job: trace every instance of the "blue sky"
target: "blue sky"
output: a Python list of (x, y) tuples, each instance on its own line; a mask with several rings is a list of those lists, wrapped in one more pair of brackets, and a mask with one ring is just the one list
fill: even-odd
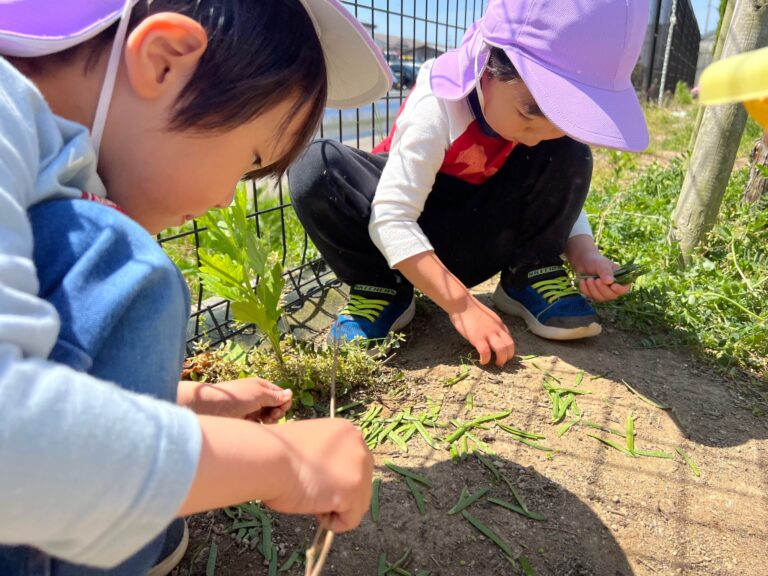
[[(702, 35), (711, 30), (715, 29), (717, 25), (719, 0), (692, 0), (692, 4), (697, 18)], [(709, 16), (708, 30), (704, 30), (707, 19), (707, 7), (711, 2), (711, 8)]]

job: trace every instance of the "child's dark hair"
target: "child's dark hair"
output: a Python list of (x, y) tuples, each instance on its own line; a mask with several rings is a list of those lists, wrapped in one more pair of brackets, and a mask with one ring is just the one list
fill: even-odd
[[(162, 12), (172, 12), (185, 15), (200, 23), (208, 34), (208, 46), (195, 72), (181, 93), (174, 107), (169, 126), (171, 130), (208, 132), (225, 131), (251, 121), (289, 98), (298, 99), (285, 118), (284, 127), (303, 109), (307, 108), (307, 118), (285, 155), (276, 163), (250, 173), (253, 177), (282, 175), (314, 136), (322, 118), (327, 98), (326, 67), (322, 49), (311, 19), (299, 0), (139, 0), (132, 12), (129, 31), (150, 15)], [(60, 64), (87, 50), (86, 69), (90, 69), (104, 51), (110, 47), (117, 28), (115, 24), (95, 38), (73, 49), (29, 62), (34, 70), (48, 65), (48, 60)], [(276, 138), (282, 137), (288, 130), (281, 130)]]
[(486, 68), (492, 77), (504, 82), (508, 82), (521, 78), (516, 69), (504, 51), (496, 47), (491, 48), (489, 59)]

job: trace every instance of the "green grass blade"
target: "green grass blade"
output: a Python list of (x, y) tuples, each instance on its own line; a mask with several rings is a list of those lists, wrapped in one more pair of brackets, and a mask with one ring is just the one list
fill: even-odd
[(510, 434), (534, 440), (546, 439), (546, 436), (525, 431), (513, 427), (497, 421), (496, 426)]
[(474, 419), (467, 424), (471, 428), (477, 427), (481, 424), (498, 420), (502, 420), (511, 414), (512, 410), (508, 410), (496, 413), (484, 416)]
[(572, 420), (564, 424), (558, 429), (557, 436), (561, 437), (568, 433), (571, 428), (580, 421), (580, 417)]
[(689, 467), (694, 475), (694, 476), (698, 477), (702, 476), (700, 470), (697, 464), (693, 460), (683, 449), (679, 447), (675, 447), (675, 449)]
[(440, 448), (435, 441), (431, 436), (426, 430), (423, 425), (420, 421), (415, 421), (413, 424), (415, 428), (430, 447), (436, 450)]
[(271, 556), (273, 551), (272, 538), (272, 528), (271, 521), (268, 515), (261, 510), (260, 515), (262, 523), (262, 551), (264, 556), (267, 561), (271, 561)]
[(599, 441), (604, 444), (632, 457), (636, 456), (625, 447), (619, 444), (608, 439), (604, 438), (588, 433), (587, 435)]
[(279, 572), (287, 572), (300, 560), (301, 556), (298, 551), (294, 550), (288, 558), (279, 569)]
[(495, 455), (495, 451), (486, 443), (481, 440), (476, 436), (470, 432), (466, 432), (466, 436), (473, 441), (478, 448), (488, 455)]
[(487, 486), (476, 491), (470, 495), (468, 495), (460, 499), (448, 512), (449, 515), (453, 515), (458, 513), (465, 509), (475, 502), (487, 493), (491, 488)]
[(512, 511), (524, 516), (530, 519), (538, 521), (548, 521), (547, 517), (523, 508), (520, 506), (501, 499), (493, 498), (490, 497), (486, 500), (491, 503)]
[(513, 496), (520, 506), (525, 512), (530, 512), (525, 501), (522, 497), (517, 488), (511, 480), (505, 476), (502, 476), (502, 478), (507, 485), (509, 489)]
[(552, 422), (553, 424), (558, 423), (564, 418), (568, 410), (575, 400), (575, 396), (571, 393), (567, 393), (565, 398), (561, 398), (558, 411), (554, 418)]
[(639, 449), (634, 451), (637, 456), (652, 457), (667, 459), (674, 459), (674, 454), (668, 452), (662, 451), (655, 451), (639, 450)]
[(643, 401), (650, 405), (662, 410), (670, 410), (670, 406), (658, 401), (652, 399), (642, 394), (634, 388), (624, 380), (622, 378), (621, 382), (628, 388), (628, 390), (637, 396)]
[(432, 488), (432, 482), (425, 477), (409, 470), (398, 466), (390, 462), (385, 462), (385, 465), (393, 471), (405, 477), (410, 478), (429, 488)]
[(528, 558), (522, 555), (519, 559), (520, 566), (525, 576), (536, 576), (532, 566)]
[(502, 478), (499, 469), (487, 458), (478, 453), (475, 454), (475, 455), (481, 463), (492, 475), (494, 484), (498, 483)]
[(558, 414), (561, 400), (560, 395), (554, 391), (550, 391), (550, 396), (552, 403), (552, 421), (555, 422)]
[(514, 559), (515, 555), (509, 547), (494, 531), (472, 516), (467, 511), (462, 511), (463, 517), (474, 527), (486, 537), (489, 539), (501, 549), (507, 557)]
[(381, 478), (377, 478), (373, 480), (372, 498), (371, 507), (371, 517), (373, 522), (378, 522), (380, 518), (380, 498)]
[(268, 570), (268, 576), (277, 576), (278, 568), (278, 551), (277, 546), (273, 544), (271, 550), (271, 557)]
[(216, 543), (212, 541), (209, 553), (206, 568), (206, 576), (215, 576), (215, 571), (218, 551), (218, 547)]
[(465, 434), (468, 429), (468, 425), (462, 425), (456, 430), (448, 436), (445, 440), (446, 443), (450, 444), (461, 438)]
[(554, 450), (550, 447), (532, 441), (525, 438), (521, 438), (513, 436), (513, 438), (519, 442), (536, 449), (547, 452), (553, 452)]
[(635, 433), (634, 428), (634, 416), (631, 410), (627, 417), (626, 426), (626, 447), (629, 452), (635, 454), (634, 437)]
[(418, 510), (422, 515), (426, 513), (425, 503), (423, 495), (420, 490), (416, 481), (411, 478), (406, 476), (405, 479), (406, 483), (412, 494), (416, 502)]
[(605, 432), (614, 435), (625, 438), (625, 431), (618, 430), (614, 428), (603, 426), (595, 422), (588, 420), (583, 420), (582, 425), (587, 427)]
[(398, 435), (402, 433), (402, 437), (403, 441), (407, 444), (416, 432), (415, 424), (411, 423), (407, 425), (400, 428), (397, 432)]
[(383, 551), (378, 557), (377, 568), (377, 576), (386, 576), (389, 566), (386, 555)]
[(443, 387), (451, 387), (469, 377), (469, 369), (468, 365), (464, 364), (457, 375), (453, 377), (447, 379), (443, 381)]
[(388, 439), (398, 446), (403, 452), (408, 452), (407, 445), (404, 439), (397, 434), (397, 433), (393, 431), (388, 434)]

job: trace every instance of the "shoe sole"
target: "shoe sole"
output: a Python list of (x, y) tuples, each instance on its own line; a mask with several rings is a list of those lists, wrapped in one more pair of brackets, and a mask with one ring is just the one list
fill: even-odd
[(541, 323), (521, 304), (507, 295), (499, 283), (493, 295), (493, 301), (495, 306), (502, 311), (508, 314), (522, 318), (526, 323), (531, 332), (543, 338), (554, 340), (572, 340), (598, 336), (602, 330), (600, 323), (592, 322), (587, 326), (575, 328), (563, 328), (548, 326)]
[(184, 532), (181, 540), (176, 549), (159, 563), (152, 567), (147, 574), (147, 576), (166, 576), (172, 572), (180, 563), (184, 556), (187, 550), (189, 542), (189, 531), (185, 520), (184, 528)]
[[(388, 340), (391, 333), (401, 330), (407, 326), (413, 319), (415, 315), (415, 299), (412, 299), (409, 306), (395, 321), (390, 329), (389, 333), (385, 340)], [(330, 346), (335, 345), (335, 340), (329, 331), (325, 342)], [(369, 348), (369, 352), (373, 354), (377, 353), (377, 347)]]

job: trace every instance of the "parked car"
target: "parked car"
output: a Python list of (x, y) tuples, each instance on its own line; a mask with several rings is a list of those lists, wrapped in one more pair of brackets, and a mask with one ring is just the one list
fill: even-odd
[(411, 89), (415, 83), (418, 72), (418, 68), (413, 61), (393, 60), (389, 62), (391, 70), (392, 68), (394, 82), (393, 83), (393, 88)]

